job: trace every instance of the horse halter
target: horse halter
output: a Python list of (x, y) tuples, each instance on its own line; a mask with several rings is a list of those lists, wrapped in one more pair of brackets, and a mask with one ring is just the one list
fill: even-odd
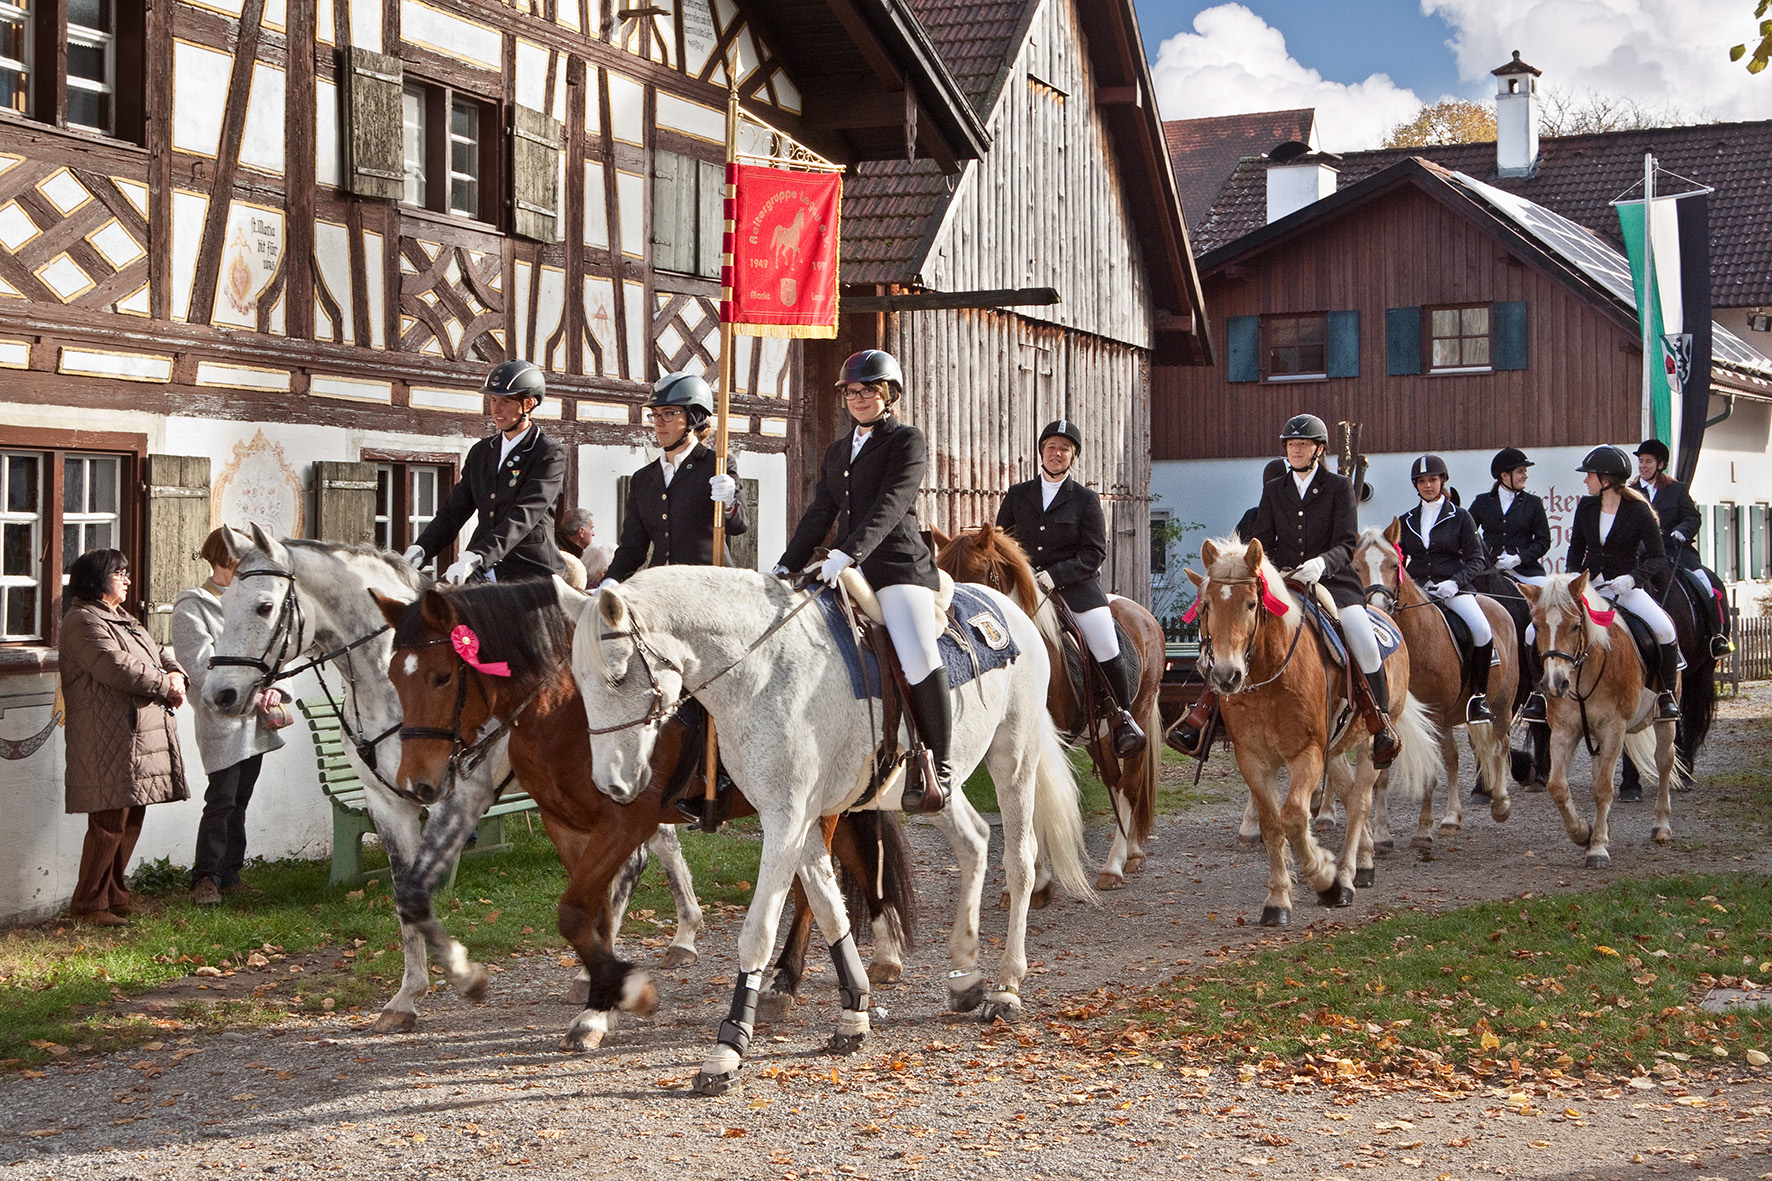
[[(1250, 667), (1255, 653), (1260, 626), (1267, 611), (1261, 600), (1266, 593), (1263, 579), (1254, 577), (1242, 579), (1212, 579), (1208, 576), (1207, 585), (1231, 586), (1236, 585), (1248, 585), (1261, 587), (1256, 600), (1258, 618), (1252, 627), (1243, 652), (1243, 661), (1245, 668)], [(1284, 673), (1297, 649), (1299, 640), (1307, 626), (1301, 618), (1298, 628), (1294, 631), (1291, 644), (1285, 657), (1272, 675), (1262, 681), (1244, 685), (1236, 690), (1237, 694), (1249, 693), (1263, 688), (1277, 680)], [(1202, 626), (1201, 655), (1205, 658), (1211, 651), (1211, 639)], [(1203, 586), (1200, 598), (1204, 598), (1205, 591)]]
[(1559, 659), (1568, 662), (1578, 674), (1591, 652), (1592, 643), (1587, 634), (1586, 623), (1588, 617), (1585, 604), (1579, 604), (1577, 631), (1581, 633), (1582, 643), (1580, 652), (1574, 654), (1561, 651), (1553, 647), (1545, 651), (1541, 656), (1541, 660)]
[[(257, 669), (261, 675), (254, 687), (255, 692), (269, 688), (275, 681), (291, 674), (279, 674), (279, 670), (291, 654), (291, 646), (298, 642), (302, 624), (299, 600), (296, 594), (296, 575), (291, 571), (274, 568), (236, 571), (236, 579), (262, 577), (287, 579), (288, 585), (280, 607), (277, 622), (262, 654), (258, 657), (215, 654), (208, 660), (208, 667), (212, 670), (218, 667), (248, 667)], [(273, 649), (278, 651), (276, 661), (270, 660)]]

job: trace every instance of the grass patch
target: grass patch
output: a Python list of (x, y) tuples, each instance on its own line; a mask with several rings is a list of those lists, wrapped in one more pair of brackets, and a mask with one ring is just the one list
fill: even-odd
[(1624, 880), (1592, 893), (1526, 897), (1443, 913), (1399, 912), (1352, 930), (1231, 961), (1209, 974), (1178, 979), (1147, 997), (1115, 1004), (1135, 1019), (1123, 1039), (1152, 1050), (1163, 1047), (1228, 1061), (1295, 1060), (1307, 1055), (1354, 1059), (1378, 1069), (1459, 1066), (1480, 1074), (1523, 1066), (1564, 1071), (1649, 1064), (1659, 1051), (1709, 1062), (1740, 1061), (1743, 1050), (1772, 1047), (1772, 1014), (1743, 1011), (1719, 1015), (1698, 1008), (1706, 988), (1772, 976), (1772, 883), (1759, 874)]
[[(328, 885), (329, 862), (292, 860), (249, 865), (245, 876), (254, 892), (226, 898), (221, 906), (198, 908), (189, 903), (186, 873), (149, 865), (135, 896), (144, 909), (126, 929), (92, 928), (63, 920), (0, 934), (0, 1001), (9, 1017), (0, 1027), (0, 1067), (29, 1067), (73, 1051), (118, 1049), (178, 1031), (268, 1024), (292, 1012), (342, 1011), (380, 1006), (397, 986), (402, 968), (397, 922), (387, 887), (378, 881), (352, 891)], [(554, 849), (541, 830), (506, 823), (514, 848), (499, 855), (464, 859), (453, 889), (436, 895), (437, 911), (450, 931), (479, 960), (563, 950), (556, 929), (556, 903), (567, 881)], [(130, 1000), (209, 966), (231, 974), (256, 968), (255, 955), (277, 970), (283, 960), (322, 951), (336, 951), (329, 970), (284, 979), (262, 995), (185, 1006), (177, 1016), (131, 1017)], [(685, 833), (682, 843), (703, 907), (747, 905), (762, 848), (756, 821), (734, 822), (714, 837)], [(634, 897), (623, 936), (636, 942), (674, 927), (674, 910), (661, 870), (654, 864)]]
[[(1223, 802), (1228, 796), (1209, 769), (1200, 786), (1195, 788), (1193, 781), (1194, 761), (1166, 748), (1162, 752), (1156, 808), (1159, 814), (1181, 811), (1197, 805)], [(1078, 747), (1067, 752), (1080, 790), (1080, 809), (1087, 820), (1112, 817), (1111, 793), (1096, 773), (1087, 749)], [(993, 783), (982, 762), (964, 784), (965, 795), (979, 812), (992, 813), (999, 811)], [(1221, 760), (1221, 765), (1229, 765), (1232, 776), (1236, 774), (1234, 765)], [(1160, 734), (1149, 740), (1161, 741)]]

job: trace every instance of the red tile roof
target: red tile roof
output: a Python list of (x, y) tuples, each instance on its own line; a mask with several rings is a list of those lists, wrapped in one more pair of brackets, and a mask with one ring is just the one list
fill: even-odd
[(1167, 121), (1163, 124), (1168, 151), (1189, 227), (1197, 227), (1208, 215), (1215, 200), (1244, 157), (1261, 156), (1280, 143), (1291, 141), (1310, 143), (1313, 135), (1314, 107), (1292, 110)]

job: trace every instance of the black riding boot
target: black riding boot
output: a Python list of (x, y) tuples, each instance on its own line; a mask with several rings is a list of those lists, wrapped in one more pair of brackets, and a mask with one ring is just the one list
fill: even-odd
[(1490, 642), (1476, 647), (1470, 657), (1469, 676), (1472, 686), (1472, 692), (1467, 704), (1467, 723), (1471, 725), (1490, 724), (1495, 720), (1486, 702), (1486, 690), (1493, 659), (1494, 644)]
[(1165, 735), (1165, 743), (1177, 751), (1189, 757), (1202, 757), (1205, 753), (1202, 745), (1204, 737), (1217, 710), (1217, 695), (1208, 689), (1202, 689), (1193, 706)]
[(1679, 672), (1680, 655), (1677, 643), (1660, 644), (1659, 694), (1657, 704), (1657, 720), (1679, 720), (1682, 716), (1674, 691)]
[(1134, 691), (1124, 655), (1120, 653), (1106, 662), (1098, 661), (1097, 665), (1107, 682), (1118, 708), (1117, 731), (1114, 750), (1120, 758), (1133, 757), (1146, 747), (1146, 735), (1136, 723), (1130, 711), (1134, 698)]
[(1534, 690), (1521, 706), (1520, 717), (1530, 724), (1543, 726), (1548, 724), (1546, 714), (1546, 701), (1542, 692)]
[(939, 667), (922, 681), (909, 687), (909, 706), (915, 719), (922, 744), (926, 747), (932, 764), (933, 782), (924, 777), (917, 777), (918, 781), (907, 785), (902, 798), (901, 808), (907, 812), (930, 813), (941, 811), (951, 787), (951, 768), (949, 760), (952, 729), (952, 712), (949, 681), (945, 667)]
[(1376, 672), (1365, 674), (1371, 697), (1372, 712), (1367, 721), (1373, 735), (1373, 762), (1375, 768), (1381, 770), (1389, 767), (1400, 752), (1400, 740), (1391, 725), (1388, 710), (1388, 679), (1382, 667)]

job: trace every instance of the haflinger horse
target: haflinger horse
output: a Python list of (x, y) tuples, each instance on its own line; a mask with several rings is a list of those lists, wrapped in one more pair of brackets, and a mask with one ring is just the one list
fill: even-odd
[[(373, 1034), (405, 1032), (416, 1027), (418, 1002), (429, 992), (427, 945), (434, 950), (458, 991), (471, 1001), (484, 1000), (491, 978), (438, 923), (431, 900), (488, 807), (494, 802), (510, 771), (502, 735), (448, 799), (435, 802), (421, 828), (422, 807), (395, 792), (391, 778), (400, 758), (401, 704), (386, 674), (392, 635), (370, 592), (392, 601), (415, 601), (426, 580), (401, 557), (375, 548), (299, 539), (275, 541), (254, 525), (251, 546), (238, 551), (234, 582), (221, 595), (224, 622), (204, 689), (209, 704), (223, 714), (243, 715), (253, 708), (257, 689), (300, 671), (292, 662), (309, 661), (329, 697), (336, 691), (346, 756), (364, 783), (366, 805), (388, 858), (404, 958), (402, 982), (369, 1029)], [(666, 868), (679, 918), (668, 959), (690, 962), (701, 917), (674, 829), (665, 828), (647, 846)], [(582, 975), (572, 994), (581, 997), (589, 982)], [(563, 860), (577, 857), (570, 844), (561, 848)]]
[[(1039, 626), (1052, 666), (1047, 705), (1064, 740), (1085, 742), (1095, 769), (1109, 790), (1116, 817), (1115, 838), (1095, 884), (1098, 890), (1121, 888), (1127, 873), (1141, 868), (1145, 860), (1144, 843), (1153, 828), (1162, 747), (1155, 737), (1163, 732), (1157, 700), (1166, 657), (1166, 636), (1153, 614), (1126, 597), (1108, 596), (1115, 620), (1134, 645), (1141, 669), (1132, 713), (1150, 737), (1141, 753), (1122, 760), (1115, 754), (1105, 726), (1095, 733), (1087, 733), (1087, 717), (1065, 668), (1060, 621), (1048, 595), (1040, 594), (1026, 553), (1010, 534), (990, 522), (950, 538), (939, 530), (933, 531), (939, 548), (937, 564), (957, 581), (983, 583), (1010, 596)], [(1034, 901), (1036, 908), (1047, 902), (1037, 890)]]
[[(1536, 646), (1543, 662), (1547, 713), (1551, 734), (1551, 764), (1547, 788), (1573, 841), (1587, 850), (1586, 866), (1603, 869), (1610, 865), (1608, 815), (1614, 797), (1613, 776), (1621, 748), (1643, 773), (1658, 775), (1659, 787), (1652, 839), (1663, 846), (1671, 841), (1670, 792), (1678, 761), (1673, 721), (1656, 721), (1656, 691), (1649, 686), (1646, 672), (1625, 622), (1590, 596), (1586, 574), (1553, 576), (1543, 588), (1523, 584), (1521, 590), (1532, 603)], [(1591, 824), (1581, 819), (1571, 805), (1568, 774), (1578, 744), (1585, 743), (1590, 754), (1595, 815)]]
[[(657, 996), (646, 972), (616, 956), (613, 945), (634, 876), (633, 855), (660, 826), (683, 822), (673, 800), (685, 792), (699, 798), (705, 730), (688, 731), (680, 720), (666, 723), (652, 752), (652, 784), (630, 805), (617, 804), (590, 781), (591, 745), (582, 698), (569, 670), (574, 621), (560, 606), (557, 588), (548, 581), (430, 588), (413, 604), (377, 598), (395, 634), (388, 672), (404, 709), (403, 743), (396, 785), (406, 795), (447, 799), (461, 767), (471, 764), (491, 734), (509, 735), (509, 763), (541, 810), (544, 824), (563, 849), (562, 833), (579, 849), (558, 907), (558, 931), (579, 953), (591, 983), (584, 1007), (561, 1038), (560, 1049), (579, 1052), (600, 1046), (618, 1011), (651, 1012)], [(851, 895), (865, 898), (874, 933), (873, 984), (898, 980), (912, 912), (904, 839), (899, 824), (868, 811), (828, 822), (826, 835), (847, 867)], [(797, 914), (764, 1003), (778, 1013), (792, 1006), (803, 971), (811, 915), (796, 891)], [(752, 811), (741, 793), (732, 800), (733, 816)]]
[[(1449, 804), (1438, 825), (1441, 836), (1455, 835), (1463, 827), (1463, 800), (1459, 785), (1459, 757), (1454, 731), (1465, 723), (1466, 707), (1474, 688), (1466, 682), (1465, 667), (1444, 614), (1405, 570), (1399, 550), (1400, 523), (1394, 518), (1386, 528), (1362, 531), (1351, 564), (1363, 582), (1369, 603), (1388, 612), (1402, 633), (1410, 660), (1410, 693), (1423, 703), (1435, 725)], [(1489, 791), (1491, 818), (1500, 823), (1509, 817), (1507, 719), (1512, 709), (1518, 677), (1517, 637), (1511, 618), (1501, 603), (1482, 595), (1476, 597), (1492, 629), (1498, 662), (1491, 666), (1483, 689), (1497, 719), (1493, 724), (1466, 726), (1476, 762), (1479, 786)], [(1375, 844), (1382, 850), (1391, 844), (1386, 803), (1387, 775), (1381, 773), (1375, 792), (1372, 820)], [(1432, 782), (1424, 793), (1412, 848), (1431, 849), (1434, 835)]]
[[(757, 810), (764, 835), (758, 879), (739, 943), (739, 962), (732, 1006), (695, 1084), (702, 1094), (722, 1094), (737, 1081), (752, 1031), (756, 1001), (785, 895), (798, 875), (834, 958), (842, 1012), (826, 1050), (844, 1055), (860, 1048), (869, 1030), (868, 989), (818, 823), (857, 805), (873, 780), (881, 721), (874, 700), (857, 700), (845, 660), (810, 596), (754, 571), (676, 566), (648, 570), (589, 599), (560, 592), (580, 610), (572, 662), (591, 729), (596, 787), (623, 803), (648, 790), (662, 724), (683, 696), (695, 696), (714, 721), (727, 764)], [(977, 590), (999, 608), (1020, 655), (955, 690), (950, 761), (956, 786), (984, 759), (997, 788), (1010, 905), (1004, 947), (991, 980), (979, 969), (980, 905), (991, 829), (957, 789), (934, 819), (953, 845), (960, 869), (947, 984), (949, 1008), (1013, 1020), (1020, 1013), (1019, 985), (1027, 970), (1026, 927), (1037, 843), (1044, 848), (1061, 887), (1080, 899), (1095, 901), (1087, 873), (1077, 786), (1045, 705), (1049, 669), (1039, 629), (1011, 600), (982, 586)], [(894, 807), (903, 786), (895, 778), (867, 804)]]
[[(1207, 572), (1186, 571), (1198, 590), (1202, 666), (1208, 686), (1219, 695), (1222, 721), (1255, 806), (1270, 861), (1268, 892), (1260, 922), (1279, 927), (1290, 922), (1292, 881), (1284, 855), (1289, 842), (1303, 877), (1326, 906), (1351, 906), (1357, 888), (1374, 884), (1373, 844), (1367, 823), (1376, 773), (1372, 763), (1371, 738), (1357, 710), (1348, 703), (1345, 673), (1333, 665), (1315, 631), (1303, 620), (1303, 607), (1265, 555), (1259, 541), (1205, 540), (1200, 554)], [(1424, 706), (1409, 692), (1411, 667), (1406, 645), (1384, 661), (1391, 701), (1386, 704), (1402, 747), (1390, 770), (1392, 784), (1404, 798), (1413, 798), (1434, 775), (1434, 737)], [(1309, 801), (1327, 770), (1329, 787), (1346, 809), (1346, 834), (1339, 860), (1328, 855), (1313, 839)], [(1289, 770), (1288, 790), (1282, 796), (1277, 780), (1282, 766)], [(1356, 752), (1359, 764), (1350, 777), (1343, 754)]]

